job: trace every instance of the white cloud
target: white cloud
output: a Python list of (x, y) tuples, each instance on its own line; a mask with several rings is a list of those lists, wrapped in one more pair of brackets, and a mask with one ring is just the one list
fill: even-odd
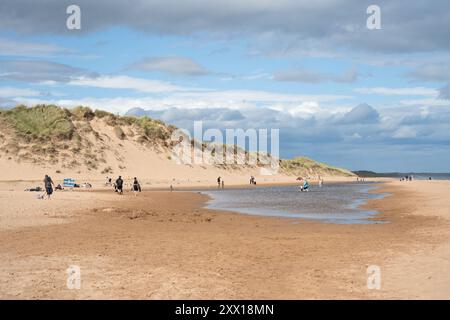
[(351, 83), (356, 82), (359, 76), (355, 69), (351, 69), (341, 74), (333, 74), (323, 73), (313, 70), (302, 68), (291, 68), (291, 69), (276, 71), (273, 77), (275, 81), (295, 82), (314, 83), (318, 83), (330, 81), (338, 83)]
[(63, 53), (69, 51), (66, 49), (53, 44), (46, 44), (27, 42), (23, 42), (11, 40), (10, 39), (0, 38), (0, 55), (21, 56), (45, 56), (55, 54)]
[(319, 101), (305, 101), (300, 103), (278, 103), (274, 105), (269, 107), (270, 109), (285, 113), (295, 118), (311, 119), (312, 117), (319, 118), (326, 118), (333, 114), (345, 112), (349, 108), (336, 106), (331, 110), (325, 107), (320, 106)]
[(259, 91), (239, 91), (235, 90), (223, 91), (186, 91), (166, 92), (167, 87), (150, 87), (145, 79), (130, 81), (124, 84), (129, 77), (104, 80), (87, 79), (75, 85), (88, 85), (97, 87), (121, 89), (126, 87), (138, 90), (147, 90), (153, 93), (160, 93), (164, 96), (126, 97), (120, 97), (103, 98), (87, 97), (80, 99), (33, 99), (17, 98), (15, 102), (30, 105), (46, 103), (52, 103), (66, 107), (73, 107), (81, 104), (100, 109), (105, 109), (113, 112), (124, 113), (132, 108), (145, 107), (155, 110), (162, 110), (173, 107), (184, 109), (209, 108), (222, 108), (238, 110), (244, 110), (262, 108), (268, 108), (281, 111), (292, 116), (298, 116), (307, 117), (319, 111), (324, 114), (330, 111), (318, 107), (320, 102), (334, 102), (343, 99), (352, 99), (352, 97), (345, 96), (311, 95), (298, 95)]
[(332, 101), (353, 99), (353, 96), (343, 95), (313, 95), (293, 94), (253, 90), (218, 90), (212, 91), (198, 92), (184, 92), (176, 95), (179, 97), (192, 98), (199, 98), (212, 101), (231, 102), (243, 102), (247, 101), (268, 103), (269, 102), (293, 102), (316, 101)]
[(36, 97), (41, 95), (39, 91), (34, 90), (30, 89), (17, 88), (11, 87), (0, 87), (0, 97), (6, 98), (21, 97)]
[(14, 60), (0, 60), (0, 80), (6, 80), (21, 81), (30, 83), (31, 82), (43, 83), (44, 82), (67, 82), (77, 76), (88, 76), (92, 77), (96, 74), (80, 68), (70, 66), (66, 64), (58, 63), (49, 61), (30, 59), (25, 60), (21, 59), (16, 59)]
[(272, 79), (272, 75), (268, 73), (262, 72), (261, 73), (257, 73), (249, 75), (243, 76), (242, 77), (243, 80), (249, 80), (266, 79)]
[(434, 99), (412, 99), (410, 100), (402, 100), (401, 99), (400, 104), (406, 106), (448, 106), (450, 105), (450, 101), (446, 100)]
[(424, 87), (399, 88), (379, 87), (375, 87), (369, 88), (365, 87), (359, 88), (354, 89), (355, 92), (365, 94), (389, 95), (404, 95), (409, 96), (407, 95), (416, 96), (439, 96), (439, 91), (435, 89)]
[(91, 78), (92, 77), (81, 77), (73, 79), (68, 83), (71, 85), (84, 86), (88, 86), (101, 88), (118, 89), (129, 89), (138, 91), (143, 92), (152, 93), (156, 93), (187, 90), (186, 88), (162, 81), (131, 77), (122, 75), (118, 76), (103, 76)]
[[(441, 82), (449, 81), (450, 77), (450, 67), (444, 63), (435, 62), (429, 63), (422, 65), (407, 73), (406, 75), (414, 79), (422, 81)], [(447, 62), (448, 58), (446, 57), (445, 61)]]
[(173, 75), (202, 76), (211, 73), (210, 71), (200, 64), (194, 60), (190, 58), (179, 56), (170, 56), (168, 57), (152, 57), (143, 59), (131, 65), (130, 68), (133, 69), (152, 72), (157, 71), (167, 73)]
[[(129, 108), (150, 106), (156, 110), (171, 107), (177, 107), (185, 109), (202, 108), (218, 108), (241, 109), (253, 108), (257, 105), (271, 106), (282, 103), (284, 109), (297, 113), (308, 113), (308, 109), (312, 108), (320, 102), (334, 102), (342, 100), (353, 100), (354, 96), (342, 95), (316, 95), (294, 94), (253, 90), (220, 90), (179, 86), (168, 82), (121, 75), (117, 76), (81, 77), (72, 79), (68, 84), (78, 86), (87, 86), (100, 88), (133, 90), (139, 92), (154, 94), (159, 96), (133, 97), (114, 97), (106, 99), (88, 98), (72, 103), (76, 105), (81, 103), (101, 108), (112, 108), (116, 111), (126, 112)], [(66, 100), (61, 102), (67, 107), (70, 102)]]
[(415, 129), (414, 128), (408, 127), (402, 127), (393, 133), (393, 138), (400, 139), (415, 138), (417, 134)]

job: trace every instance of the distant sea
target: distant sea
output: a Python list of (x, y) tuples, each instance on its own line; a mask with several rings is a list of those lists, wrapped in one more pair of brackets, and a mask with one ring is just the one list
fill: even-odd
[[(321, 187), (312, 184), (310, 192), (300, 192), (298, 186), (277, 186), (236, 189), (200, 190), (201, 192), (209, 195), (212, 199), (207, 205), (208, 208), (235, 212), (244, 214), (266, 216), (307, 219), (330, 223), (347, 224), (362, 224), (381, 223), (369, 219), (378, 213), (374, 211), (360, 209), (359, 206), (365, 203), (368, 199), (381, 198), (386, 195), (369, 192), (377, 187), (376, 183), (356, 182), (353, 183), (325, 184)], [(301, 223), (300, 220), (294, 223)]]
[(431, 176), (432, 180), (450, 180), (450, 173), (412, 173), (410, 174), (403, 174), (398, 176), (402, 177), (407, 175), (411, 175), (415, 178), (413, 179), (422, 180), (426, 180), (430, 178)]
[(413, 179), (422, 180), (428, 180), (431, 176), (432, 180), (450, 180), (450, 173), (416, 173), (412, 172), (406, 173), (394, 172), (384, 173), (380, 173), (369, 171), (354, 171), (354, 174), (355, 173), (361, 177), (384, 177), (399, 178), (399, 179), (406, 176), (412, 176), (415, 178)]

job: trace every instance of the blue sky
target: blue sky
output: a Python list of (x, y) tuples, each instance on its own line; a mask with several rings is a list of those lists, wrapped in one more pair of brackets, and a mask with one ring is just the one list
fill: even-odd
[[(230, 1), (226, 2), (193, 0), (183, 1), (57, 1), (1, 0), (0, 9), (0, 106), (9, 107), (19, 104), (53, 103), (66, 107), (85, 105), (124, 114), (131, 108), (184, 128), (191, 128), (194, 121), (202, 120), (208, 128), (280, 128), (282, 158), (305, 154), (315, 159), (355, 170), (450, 172), (450, 36), (450, 4), (446, 1), (376, 1), (381, 9), (381, 30), (368, 30), (366, 25), (368, 1), (345, 0), (301, 1)], [(66, 6), (76, 3), (81, 9), (81, 30), (67, 30), (66, 25)]]

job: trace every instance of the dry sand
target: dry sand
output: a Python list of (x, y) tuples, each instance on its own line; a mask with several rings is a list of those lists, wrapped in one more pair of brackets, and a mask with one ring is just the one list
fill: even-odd
[[(2, 184), (0, 195), (0, 298), (5, 299), (135, 299), (282, 299), (441, 298), (450, 299), (450, 197), (450, 181), (419, 181), (407, 182), (389, 181), (378, 191), (392, 194), (383, 200), (372, 200), (366, 205), (381, 212), (377, 219), (390, 222), (383, 224), (361, 225), (340, 225), (303, 221), (299, 224), (292, 224), (292, 219), (249, 216), (203, 209), (207, 196), (190, 192), (146, 191), (135, 198), (130, 192), (121, 197), (109, 191), (69, 192), (57, 192), (51, 201), (35, 199), (37, 194), (10, 190)], [(66, 270), (71, 264), (81, 267), (81, 290), (69, 290), (66, 286)], [(380, 265), (382, 279), (381, 290), (369, 290), (366, 285), (368, 265)], [(19, 189), (23, 183), (16, 183), (13, 188)]]

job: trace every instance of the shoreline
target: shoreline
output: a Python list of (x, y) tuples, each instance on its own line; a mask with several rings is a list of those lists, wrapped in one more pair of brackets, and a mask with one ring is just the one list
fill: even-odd
[[(0, 243), (0, 299), (293, 299), (365, 299), (450, 298), (450, 279), (446, 272), (450, 266), (449, 252), (450, 224), (447, 216), (450, 201), (445, 198), (436, 200), (436, 195), (446, 194), (450, 189), (450, 182), (426, 182), (418, 181), (403, 183), (390, 181), (374, 192), (390, 192), (389, 196), (383, 199), (370, 199), (362, 208), (373, 208), (380, 212), (376, 217), (390, 220), (390, 224), (344, 225), (303, 220), (300, 224), (291, 224), (289, 218), (252, 216), (201, 208), (207, 200), (205, 195), (192, 192), (148, 191), (135, 198), (130, 192), (121, 197), (104, 191), (86, 192), (63, 192), (50, 201), (30, 201), (28, 193), (1, 191), (0, 197), (9, 207), (1, 214)], [(66, 268), (78, 264), (82, 271), (82, 287), (79, 291), (66, 289)], [(366, 286), (367, 276), (366, 270), (369, 265), (379, 265), (382, 271), (382, 290), (368, 290)], [(442, 215), (436, 216), (435, 204), (443, 209)], [(3, 223), (8, 221), (11, 225), (5, 229)]]
[[(289, 180), (263, 181), (254, 186), (252, 186), (247, 183), (240, 183), (226, 184), (225, 189), (234, 189), (275, 186), (292, 186), (299, 185), (299, 181), (295, 181), (295, 177)], [(0, 180), (0, 191), (6, 191), (10, 190), (19, 191), (24, 191), (23, 187), (33, 187), (39, 185), (43, 185), (43, 182), (39, 180)], [(198, 189), (210, 189), (212, 190), (219, 189), (214, 181), (210, 183), (185, 183), (173, 185), (175, 191), (195, 191)], [(155, 181), (151, 184), (146, 180), (142, 180), (141, 185), (144, 191), (170, 191), (170, 183)], [(93, 188), (88, 189), (84, 188), (80, 188), (66, 189), (66, 191), (89, 191), (93, 192), (100, 191), (112, 190), (113, 186), (106, 186), (103, 180), (93, 180)], [(354, 177), (336, 177), (325, 181), (326, 184), (346, 183), (355, 183), (357, 182)], [(395, 181), (393, 178), (367, 178), (365, 182), (378, 182)], [(319, 181), (313, 180), (309, 180), (310, 185), (317, 185)], [(60, 180), (55, 180), (55, 184), (62, 183)], [(125, 186), (129, 186), (129, 183), (125, 181)]]

